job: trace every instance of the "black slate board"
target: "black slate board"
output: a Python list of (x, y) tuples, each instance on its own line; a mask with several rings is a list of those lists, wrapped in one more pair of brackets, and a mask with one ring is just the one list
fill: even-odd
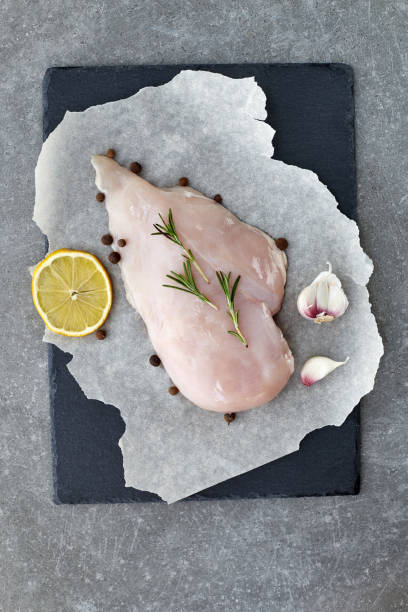
[[(248, 64), (244, 65), (204, 65), (92, 67), (80, 68), (51, 68), (46, 73), (43, 84), (44, 140), (61, 120), (67, 110), (80, 111), (90, 106), (128, 97), (144, 86), (162, 85), (184, 68), (201, 69), (219, 72), (231, 77), (253, 76), (266, 93), (268, 118), (277, 133), (274, 138), (275, 158), (316, 172), (336, 197), (341, 211), (351, 218), (356, 216), (356, 188), (354, 134), (353, 76), (351, 67), (341, 64)], [(118, 409), (95, 400), (87, 400), (66, 366), (72, 357), (49, 344), (49, 360), (54, 486), (55, 503), (97, 503), (161, 501), (157, 495), (125, 486), (121, 453), (117, 443), (126, 428)], [(356, 407), (341, 427), (328, 426), (312, 432), (302, 441), (299, 451), (195, 494), (188, 499), (214, 499), (355, 494), (359, 492), (359, 407)]]

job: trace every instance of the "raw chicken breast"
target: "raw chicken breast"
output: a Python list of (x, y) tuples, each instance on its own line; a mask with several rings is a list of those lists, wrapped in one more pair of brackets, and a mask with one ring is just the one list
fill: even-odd
[[(281, 308), (286, 278), (286, 256), (265, 233), (240, 221), (224, 207), (189, 187), (157, 188), (108, 157), (98, 155), (91, 159), (96, 171), (96, 185), (106, 196), (106, 206), (109, 216), (109, 227), (114, 240), (125, 238), (126, 246), (119, 250), (121, 254), (120, 266), (128, 300), (144, 319), (152, 343), (171, 379), (185, 397), (201, 408), (225, 413), (242, 411), (262, 405), (274, 398), (284, 387), (293, 371), (293, 358), (287, 343), (272, 317)], [(220, 310), (215, 310), (193, 295), (163, 287), (163, 283), (174, 284), (165, 277), (171, 271), (182, 272), (183, 258), (181, 248), (163, 236), (152, 236), (154, 223), (160, 222), (158, 212), (167, 221), (170, 207), (178, 235), (186, 248), (191, 249), (199, 265), (211, 282), (207, 284), (193, 266), (194, 277), (198, 287)], [(239, 310), (240, 327), (248, 342), (248, 348), (226, 331), (233, 330), (232, 321), (226, 313), (226, 300), (216, 277), (216, 270), (232, 273), (232, 280), (241, 275), (235, 299), (235, 308)]]

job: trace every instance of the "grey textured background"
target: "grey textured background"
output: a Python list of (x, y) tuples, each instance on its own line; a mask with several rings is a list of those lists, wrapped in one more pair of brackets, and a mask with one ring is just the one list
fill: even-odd
[[(406, 281), (403, 274), (408, 252), (403, 242), (407, 229), (407, 130), (408, 4), (405, 0), (332, 1), (223, 0), (121, 1), (3, 0), (0, 6), (0, 55), (1, 77), (0, 146), (2, 278), (0, 296), (2, 349), (1, 354), (0, 609), (8, 612), (195, 611), (350, 612), (408, 610), (406, 387)], [(386, 349), (374, 391), (363, 401), (362, 492), (359, 497), (227, 502), (180, 503), (169, 507), (157, 505), (57, 507), (51, 501), (51, 471), (46, 347), (41, 342), (43, 326), (32, 308), (27, 267), (43, 256), (43, 238), (30, 220), (34, 195), (33, 171), (41, 143), (41, 79), (48, 65), (203, 62), (257, 62), (336, 61), (349, 63), (355, 68), (360, 225), (363, 245), (378, 266), (369, 288)]]

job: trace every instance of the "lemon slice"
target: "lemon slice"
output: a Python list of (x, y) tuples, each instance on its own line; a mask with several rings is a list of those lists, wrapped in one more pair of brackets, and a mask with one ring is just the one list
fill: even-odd
[(88, 252), (62, 249), (50, 254), (38, 264), (34, 271), (32, 281), (32, 293), (35, 306), (46, 325), (51, 331), (62, 335), (79, 337), (90, 334), (98, 329), (105, 321), (109, 313), (112, 302), (112, 288), (109, 276), (105, 269), (97, 258)]

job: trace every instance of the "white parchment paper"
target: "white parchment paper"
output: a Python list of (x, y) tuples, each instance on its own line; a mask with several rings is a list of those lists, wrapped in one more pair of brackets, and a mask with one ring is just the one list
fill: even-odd
[[(152, 350), (143, 321), (127, 303), (118, 266), (107, 265), (114, 282), (115, 300), (107, 325), (108, 337), (103, 343), (91, 336), (80, 339), (61, 337), (46, 331), (45, 340), (74, 355), (68, 367), (87, 396), (118, 407), (127, 426), (121, 441), (127, 485), (159, 494), (170, 503), (294, 451), (308, 432), (327, 425), (341, 425), (358, 401), (372, 389), (383, 347), (365, 288), (374, 266), (360, 247), (357, 225), (338, 211), (335, 199), (314, 173), (271, 159), (274, 130), (266, 124), (265, 95), (253, 78), (235, 79), (202, 71), (183, 71), (163, 87), (147, 87), (128, 99), (97, 106), (80, 113), (68, 113), (43, 145), (36, 170), (36, 196), (34, 220), (49, 239), (50, 251), (64, 247), (91, 251), (105, 263), (110, 249), (101, 245), (100, 236), (107, 231), (107, 215), (103, 205), (96, 203), (91, 155), (115, 147), (118, 161), (125, 164), (137, 159), (144, 167), (143, 176), (158, 186), (174, 186), (179, 176), (188, 176), (192, 185), (209, 196), (221, 192), (225, 205), (246, 222), (260, 227), (274, 237), (285, 236), (288, 240), (288, 280), (283, 308), (277, 319), (294, 354), (296, 370), (285, 390), (267, 406), (239, 414), (233, 425), (227, 427), (221, 415), (197, 408), (181, 396), (168, 397), (169, 380), (163, 369), (152, 368), (147, 362)], [(296, 309), (296, 295), (324, 269), (328, 260), (342, 281), (350, 303), (346, 314), (331, 324), (318, 326), (301, 318)], [(350, 355), (349, 363), (309, 389), (300, 383), (299, 372), (304, 360), (319, 353), (341, 361)]]

